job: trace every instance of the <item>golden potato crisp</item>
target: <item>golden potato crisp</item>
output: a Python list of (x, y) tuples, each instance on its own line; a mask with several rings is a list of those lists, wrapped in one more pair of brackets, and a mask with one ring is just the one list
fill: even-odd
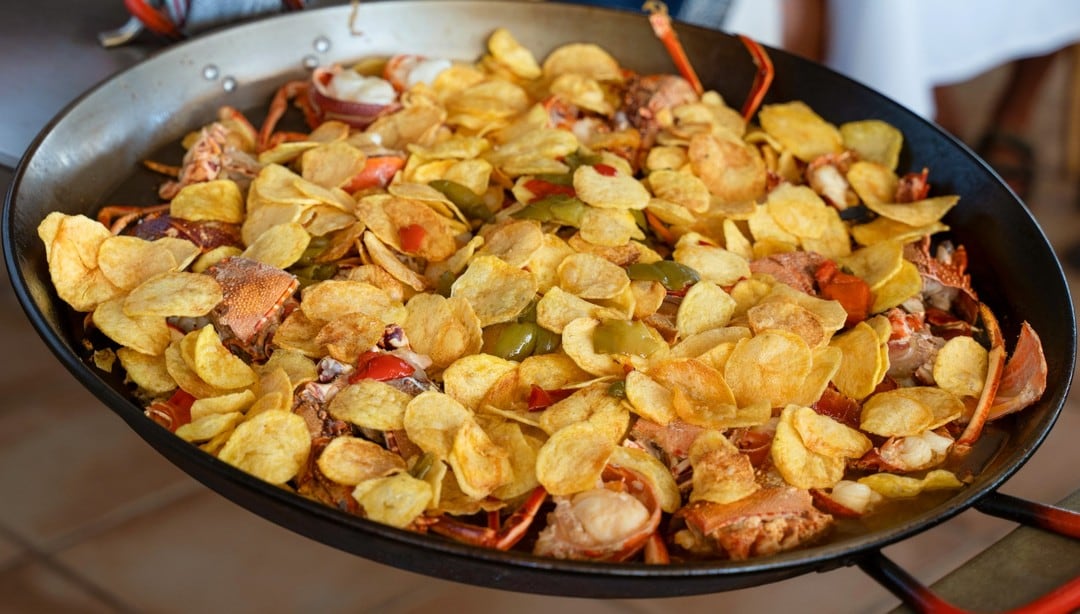
[(137, 237), (125, 236), (111, 236), (101, 243), (97, 256), (97, 262), (102, 275), (116, 287), (129, 290), (134, 288), (151, 277), (177, 269), (177, 260), (172, 251), (163, 243), (146, 241)]
[(839, 370), (833, 378), (833, 382), (841, 393), (856, 400), (864, 399), (874, 391), (883, 378), (888, 369), (887, 352), (881, 349), (884, 344), (875, 330), (868, 324), (861, 322), (851, 329), (832, 338), (831, 345), (841, 350), (842, 356)]
[(431, 485), (406, 473), (399, 473), (388, 477), (371, 479), (358, 484), (353, 491), (352, 495), (363, 508), (366, 517), (374, 521), (400, 528), (406, 527), (422, 514), (432, 500), (433, 493)]
[(550, 79), (566, 73), (583, 75), (599, 81), (622, 81), (622, 71), (617, 61), (605, 50), (597, 45), (589, 43), (571, 43), (559, 47), (548, 54), (542, 64), (542, 71), (545, 78)]
[(244, 221), (245, 206), (243, 194), (235, 182), (227, 179), (219, 179), (204, 182), (194, 183), (184, 187), (171, 201), (169, 212), (172, 217), (192, 221), (203, 221), (210, 220), (238, 224)]
[(661, 509), (667, 512), (673, 512), (681, 506), (681, 493), (670, 471), (654, 456), (644, 450), (617, 445), (607, 463), (612, 466), (628, 468), (643, 476), (651, 482), (657, 493)]
[(403, 418), (403, 426), (409, 438), (423, 450), (435, 454), (441, 458), (448, 458), (458, 431), (464, 423), (473, 420), (472, 413), (459, 402), (444, 393), (433, 391), (426, 391), (408, 401)]
[(950, 209), (958, 203), (960, 196), (949, 195), (935, 197), (908, 203), (873, 203), (867, 202), (867, 207), (879, 215), (912, 226), (925, 226), (939, 222)]
[(253, 369), (241, 359), (225, 348), (212, 325), (207, 325), (201, 329), (196, 338), (194, 349), (194, 370), (199, 377), (211, 385), (224, 390), (240, 388), (256, 383), (256, 375)]
[(207, 315), (222, 299), (223, 295), (221, 286), (214, 278), (207, 275), (183, 272), (169, 272), (157, 275), (145, 281), (129, 293), (124, 302), (123, 311), (127, 316), (164, 316), (197, 317)]
[(906, 394), (898, 393), (900, 389), (874, 394), (863, 404), (860, 420), (860, 430), (887, 437), (902, 437), (919, 434), (929, 429), (934, 421), (934, 414), (930, 407)]
[(808, 450), (827, 456), (845, 458), (859, 458), (871, 449), (873, 445), (869, 438), (858, 431), (842, 424), (834, 419), (816, 412), (808, 407), (795, 407), (791, 413), (791, 424)]
[(672, 392), (672, 405), (677, 416), (686, 423), (709, 428), (725, 428), (725, 421), (734, 417), (736, 413), (735, 397), (722, 375), (696, 358), (666, 360), (649, 369), (648, 374), (660, 384)]
[(908, 498), (914, 497), (925, 491), (936, 490), (956, 489), (962, 487), (963, 483), (952, 473), (946, 470), (939, 469), (928, 472), (922, 479), (885, 473), (879, 473), (859, 478), (858, 482), (869, 487), (879, 494), (889, 499)]
[(751, 494), (760, 488), (755, 478), (754, 468), (751, 463), (749, 457), (739, 451), (720, 431), (710, 430), (704, 432), (695, 439), (689, 450), (689, 459), (693, 468), (693, 484), (689, 501), (709, 501), (721, 504), (737, 501)]
[(404, 417), (408, 404), (412, 400), (411, 396), (384, 382), (370, 379), (363, 379), (344, 388), (329, 402), (328, 409), (331, 416), (362, 428), (386, 431), (405, 429)]
[(506, 28), (498, 28), (492, 33), (487, 42), (488, 50), (495, 59), (517, 76), (526, 79), (534, 79), (540, 77), (542, 73), (540, 66), (530, 51), (519, 43)]
[(844, 457), (823, 455), (807, 448), (793, 423), (795, 413), (799, 406), (789, 405), (782, 412), (777, 427), (770, 453), (775, 467), (787, 483), (798, 488), (814, 488), (827, 489), (832, 487), (843, 478), (846, 461)]
[(873, 119), (843, 123), (839, 128), (845, 148), (855, 151), (860, 159), (876, 163), (892, 170), (896, 170), (903, 141), (903, 136), (898, 129), (884, 121)]
[(938, 352), (933, 365), (933, 377), (938, 386), (958, 396), (979, 396), (984, 386), (988, 365), (988, 350), (972, 338), (967, 336), (957, 336), (947, 341)]
[(769, 330), (747, 339), (739, 340), (726, 363), (724, 371), (724, 379), (729, 385), (739, 408), (765, 401), (771, 407), (782, 407), (797, 395), (812, 366), (812, 353), (803, 338), (785, 331)]
[(223, 461), (272, 484), (283, 484), (294, 477), (303, 466), (309, 455), (311, 443), (307, 425), (302, 417), (294, 413), (281, 411), (267, 411), (237, 425), (232, 435), (221, 449), (217, 456)]
[(350, 486), (354, 486), (371, 479), (386, 477), (406, 470), (406, 464), (401, 457), (370, 441), (356, 437), (342, 436), (333, 439), (328, 443), (316, 460), (316, 464), (322, 474), (336, 483)]
[(106, 336), (120, 344), (141, 353), (151, 355), (162, 355), (171, 340), (171, 332), (163, 316), (130, 316), (124, 313), (124, 298), (115, 298), (101, 303), (94, 309), (92, 318), (95, 326)]
[(608, 299), (619, 295), (629, 287), (631, 281), (624, 269), (597, 255), (585, 253), (578, 253), (566, 257), (557, 268), (560, 286), (566, 291), (586, 299)]
[(716, 284), (709, 281), (700, 281), (692, 286), (687, 292), (677, 311), (676, 324), (680, 338), (686, 338), (709, 330), (727, 326), (736, 308), (735, 300)]
[(116, 354), (129, 380), (141, 388), (153, 394), (163, 394), (174, 390), (177, 384), (169, 374), (165, 362), (164, 353), (155, 356), (141, 353), (128, 347), (121, 347), (116, 350)]
[(475, 421), (466, 420), (456, 434), (447, 460), (457, 480), (458, 485), (465, 494), (476, 499), (484, 498), (497, 488), (510, 482), (513, 477), (509, 454), (495, 443)]
[(501, 377), (517, 368), (516, 363), (489, 354), (477, 353), (457, 358), (443, 372), (444, 392), (471, 410), (476, 409), (493, 384)]
[(537, 282), (529, 272), (512, 266), (495, 256), (476, 256), (465, 271), (452, 285), (451, 296), (463, 298), (469, 302), (483, 327), (493, 324), (513, 320), (533, 299), (537, 291)]
[(762, 127), (767, 133), (781, 143), (784, 148), (792, 151), (799, 160), (809, 162), (822, 155), (842, 152), (843, 140), (840, 132), (836, 127), (822, 118), (807, 105), (799, 100), (785, 103), (764, 105), (759, 112), (758, 117)]
[(579, 422), (564, 427), (550, 436), (537, 453), (536, 466), (536, 473), (538, 481), (552, 496), (565, 496), (591, 489), (597, 485), (604, 467), (614, 451), (615, 445), (609, 437), (589, 422)]
[(625, 380), (625, 389), (626, 397), (635, 413), (651, 421), (661, 425), (666, 425), (676, 418), (672, 391), (662, 385), (641, 371), (634, 370), (627, 374)]

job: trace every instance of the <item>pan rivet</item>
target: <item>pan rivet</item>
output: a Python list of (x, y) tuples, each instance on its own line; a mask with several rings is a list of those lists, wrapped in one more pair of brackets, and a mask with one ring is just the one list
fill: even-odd
[(217, 66), (213, 64), (209, 64), (204, 66), (202, 70), (202, 76), (207, 80), (212, 81), (217, 79), (219, 75), (219, 70)]
[(314, 69), (318, 67), (320, 63), (318, 57), (312, 54), (304, 56), (302, 62), (304, 67), (308, 69)]
[(237, 86), (237, 82), (235, 78), (230, 76), (223, 79), (222, 84), (223, 89), (227, 92), (231, 92), (235, 90)]
[(328, 51), (331, 47), (331, 43), (329, 39), (323, 36), (319, 36), (313, 41), (313, 46), (316, 51), (320, 53), (324, 53)]

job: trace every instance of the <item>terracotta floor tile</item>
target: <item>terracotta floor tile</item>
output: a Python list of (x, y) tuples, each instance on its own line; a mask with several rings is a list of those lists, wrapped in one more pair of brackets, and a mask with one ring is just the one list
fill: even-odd
[(35, 388), (17, 397), (10, 397), (0, 415), (0, 492), (4, 492), (4, 502), (0, 509), (0, 523), (15, 531), (36, 548), (47, 551), (81, 535), (82, 531), (116, 522), (178, 495), (194, 490), (198, 485), (148, 446), (118, 418), (67, 377), (58, 377), (55, 385)]
[(31, 562), (0, 573), (0, 611), (7, 613), (67, 613), (76, 612), (89, 614), (122, 612), (126, 610), (107, 596), (100, 595), (80, 582), (50, 566), (39, 562)]
[(26, 554), (26, 550), (10, 536), (0, 530), (0, 573), (12, 566), (22, 557)]
[(169, 612), (194, 612), (227, 611), (234, 614), (277, 612), (360, 612), (423, 586), (426, 578), (376, 563), (325, 546), (272, 524), (207, 490), (148, 514), (57, 554), (58, 562), (78, 572), (111, 594), (121, 595), (138, 611)]

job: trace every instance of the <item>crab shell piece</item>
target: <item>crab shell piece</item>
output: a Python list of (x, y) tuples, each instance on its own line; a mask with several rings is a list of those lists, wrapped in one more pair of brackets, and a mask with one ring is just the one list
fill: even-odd
[(741, 500), (725, 504), (702, 501), (691, 503), (677, 512), (674, 520), (684, 522), (686, 528), (673, 535), (675, 543), (691, 554), (742, 560), (779, 553), (813, 542), (826, 534), (834, 524), (833, 516), (817, 510), (809, 491), (788, 486), (762, 488)]
[(618, 562), (628, 560), (644, 548), (659, 526), (662, 512), (659, 499), (649, 480), (633, 470), (608, 465), (602, 474), (603, 486), (568, 497), (557, 498), (555, 510), (548, 514), (546, 527), (541, 531), (534, 548), (534, 554), (562, 559)]
[(205, 271), (220, 283), (223, 291), (223, 299), (210, 314), (211, 320), (228, 347), (256, 359), (265, 357), (265, 341), (273, 330), (283, 314), (286, 302), (297, 289), (299, 282), (293, 275), (275, 267), (241, 257), (228, 257)]

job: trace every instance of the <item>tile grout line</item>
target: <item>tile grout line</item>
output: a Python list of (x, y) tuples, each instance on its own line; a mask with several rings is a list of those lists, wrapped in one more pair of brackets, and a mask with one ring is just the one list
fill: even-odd
[(11, 564), (0, 568), (0, 574), (7, 573), (21, 566), (36, 564), (59, 576), (74, 585), (114, 611), (123, 614), (132, 613), (137, 611), (122, 600), (119, 596), (115, 595), (84, 576), (76, 570), (61, 563), (45, 552), (37, 548), (16, 532), (4, 525), (0, 525), (0, 535), (17, 545), (22, 552), (13, 559)]
[(49, 542), (41, 551), (47, 555), (58, 553), (109, 531), (125, 523), (143, 516), (167, 505), (173, 504), (196, 495), (206, 488), (192, 479), (168, 486), (119, 509), (106, 514), (93, 522), (82, 526)]

